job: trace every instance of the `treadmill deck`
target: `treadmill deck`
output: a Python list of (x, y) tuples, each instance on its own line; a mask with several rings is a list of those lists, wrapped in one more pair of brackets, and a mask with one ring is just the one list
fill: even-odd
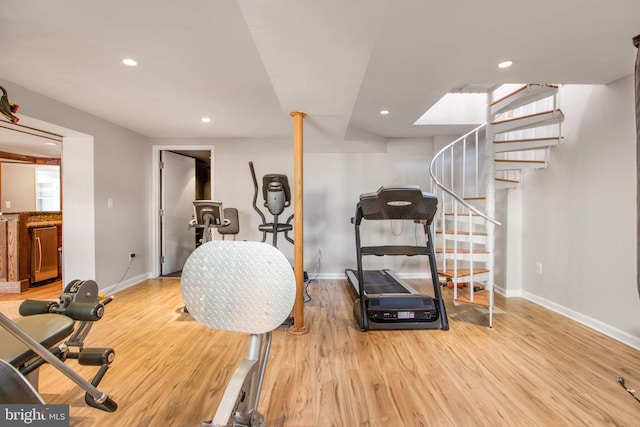
[(369, 295), (376, 294), (409, 293), (411, 293), (404, 287), (392, 276), (385, 270), (368, 270), (363, 271), (365, 292)]
[[(366, 270), (362, 272), (364, 279), (366, 314), (369, 320), (369, 327), (373, 329), (433, 329), (429, 324), (439, 319), (439, 312), (432, 297), (418, 293), (415, 289), (403, 282), (390, 270)], [(345, 272), (349, 281), (358, 293), (359, 284), (356, 270), (346, 270)], [(358, 298), (354, 303), (354, 313), (356, 319), (360, 319), (360, 304)]]

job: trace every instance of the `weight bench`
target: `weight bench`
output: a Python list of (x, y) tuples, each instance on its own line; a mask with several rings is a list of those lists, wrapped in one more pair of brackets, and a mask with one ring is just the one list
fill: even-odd
[[(85, 402), (90, 406), (110, 412), (116, 411), (117, 405), (110, 398), (96, 388), (108, 369), (114, 358), (115, 354), (112, 348), (84, 348), (84, 341), (94, 321), (98, 320), (103, 316), (105, 304), (109, 303), (112, 299), (99, 300), (97, 284), (93, 281), (82, 281), (76, 280), (69, 283), (58, 301), (25, 300), (18, 309), (22, 317), (12, 320), (0, 312), (0, 360), (14, 369), (14, 373), (4, 367), (1, 372), (0, 381), (1, 387), (16, 387), (16, 373), (26, 381), (37, 395), (39, 369), (44, 363), (49, 363), (86, 391)], [(79, 364), (101, 366), (90, 383), (64, 364), (67, 359), (77, 359)], [(0, 403), (9, 403), (6, 396), (3, 392), (0, 396)], [(14, 396), (11, 403), (17, 403)]]
[(201, 324), (209, 328), (249, 334), (248, 352), (245, 358), (237, 367), (227, 387), (213, 419), (203, 422), (201, 426), (264, 426), (264, 416), (257, 411), (262, 383), (266, 369), (273, 330), (279, 327), (290, 314), (295, 297), (295, 277), (289, 262), (281, 252), (266, 243), (222, 240), (204, 243), (191, 254), (184, 265), (181, 278), (182, 296), (189, 313)]

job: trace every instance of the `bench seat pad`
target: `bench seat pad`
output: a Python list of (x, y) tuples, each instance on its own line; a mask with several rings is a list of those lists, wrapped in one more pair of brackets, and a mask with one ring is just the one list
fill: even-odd
[[(40, 314), (12, 319), (13, 322), (35, 340), (47, 348), (49, 348), (62, 341), (72, 333), (74, 328), (74, 320), (64, 315), (58, 314), (48, 313), (46, 314)], [(13, 366), (18, 368), (36, 356), (34, 352), (4, 328), (0, 327), (0, 358), (8, 362)]]

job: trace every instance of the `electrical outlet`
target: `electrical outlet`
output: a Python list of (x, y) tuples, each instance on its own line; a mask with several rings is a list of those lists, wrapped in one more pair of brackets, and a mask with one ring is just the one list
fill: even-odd
[(129, 259), (131, 260), (136, 257), (136, 254), (134, 252), (130, 252), (129, 255)]
[(536, 262), (536, 273), (540, 275), (542, 275), (542, 263), (540, 262)]

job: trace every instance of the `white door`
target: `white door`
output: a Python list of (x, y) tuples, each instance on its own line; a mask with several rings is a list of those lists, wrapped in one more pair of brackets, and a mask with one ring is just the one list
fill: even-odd
[(181, 271), (186, 260), (195, 248), (195, 230), (189, 227), (189, 222), (192, 218), (196, 184), (195, 165), (195, 159), (167, 151), (161, 151), (160, 159), (162, 164), (161, 173), (161, 223), (161, 275), (167, 275)]

